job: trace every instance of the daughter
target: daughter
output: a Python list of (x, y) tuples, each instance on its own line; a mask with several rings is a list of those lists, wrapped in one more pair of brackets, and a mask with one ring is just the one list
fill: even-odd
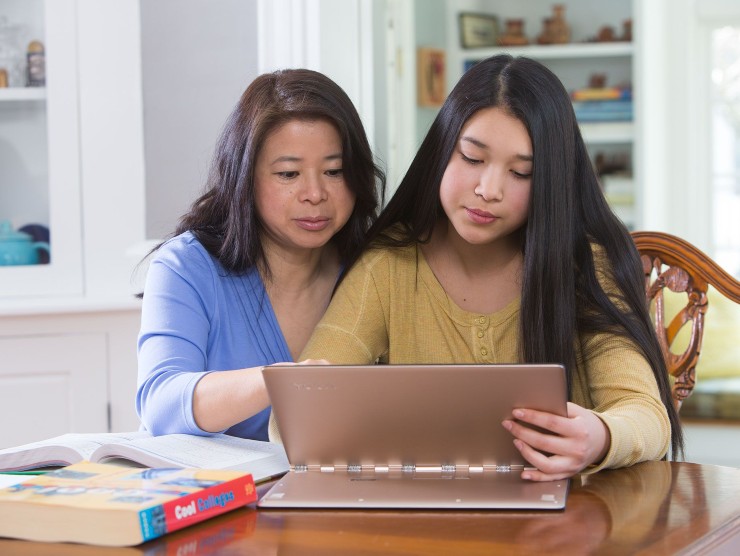
[[(465, 363), (556, 362), (564, 364), (569, 374), (568, 418), (522, 408), (514, 411), (515, 419), (502, 422), (525, 459), (537, 469), (523, 472), (525, 480), (558, 480), (582, 471), (618, 467), (663, 457), (672, 443), (673, 454), (682, 453), (682, 436), (678, 416), (672, 404), (666, 370), (646, 305), (640, 260), (628, 231), (609, 209), (593, 170), (576, 121), (568, 94), (553, 72), (533, 60), (500, 55), (478, 63), (463, 76), (442, 107), (392, 200), (369, 231), (364, 247), (339, 286), (329, 307), (299, 359), (339, 364), (382, 363)], [(533, 424), (553, 432), (554, 436), (535, 431), (518, 423)]]

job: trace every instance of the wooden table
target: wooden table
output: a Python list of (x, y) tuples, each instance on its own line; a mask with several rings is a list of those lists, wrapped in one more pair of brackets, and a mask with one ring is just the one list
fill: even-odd
[(562, 511), (460, 511), (258, 510), (253, 507), (241, 509), (137, 547), (111, 549), (81, 545), (36, 543), (0, 539), (0, 555), (181, 555), (307, 555), (311, 554), (382, 555), (520, 554), (740, 554), (740, 469), (688, 463), (648, 462), (628, 468), (574, 478), (566, 509)]

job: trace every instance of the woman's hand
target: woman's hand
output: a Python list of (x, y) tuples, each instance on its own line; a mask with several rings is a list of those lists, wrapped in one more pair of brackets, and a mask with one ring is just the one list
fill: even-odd
[(274, 363), (269, 366), (284, 366), (307, 365), (328, 365), (332, 364), (327, 360), (323, 359), (308, 359), (298, 362), (282, 362)]
[[(522, 472), (522, 478), (537, 481), (549, 481), (567, 478), (579, 472), (589, 465), (602, 460), (608, 451), (610, 444), (610, 435), (607, 427), (594, 413), (568, 401), (567, 408), (567, 417), (529, 409), (515, 409), (512, 414), (516, 420), (506, 420), (501, 424), (514, 435), (514, 443), (524, 458), (537, 469)], [(526, 424), (533, 425), (550, 432), (550, 434), (529, 428)]]

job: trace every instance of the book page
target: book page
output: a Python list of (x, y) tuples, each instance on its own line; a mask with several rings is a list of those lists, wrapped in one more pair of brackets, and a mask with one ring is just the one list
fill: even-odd
[(102, 462), (110, 458), (126, 458), (149, 467), (164, 467), (168, 466), (210, 469), (248, 470), (256, 481), (284, 473), (290, 468), (283, 447), (277, 444), (234, 437), (222, 434), (210, 436), (198, 436), (182, 434), (172, 434), (155, 437), (149, 436), (115, 444), (109, 444), (102, 446), (91, 456), (93, 460)]
[(0, 471), (22, 470), (43, 467), (68, 465), (86, 459), (90, 459), (95, 450), (102, 445), (112, 442), (126, 441), (149, 436), (147, 432), (132, 432), (128, 433), (87, 433), (79, 434), (73, 433), (61, 435), (53, 438), (6, 449), (0, 450)]

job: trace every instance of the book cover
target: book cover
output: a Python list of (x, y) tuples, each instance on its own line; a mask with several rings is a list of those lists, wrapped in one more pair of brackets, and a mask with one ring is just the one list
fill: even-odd
[(124, 460), (143, 467), (183, 467), (248, 471), (257, 482), (285, 473), (290, 467), (283, 447), (278, 444), (218, 434), (203, 436), (180, 434), (153, 436), (146, 432), (137, 431), (122, 433), (97, 433), (67, 434), (45, 440), (0, 450), (0, 472), (64, 466), (85, 460), (95, 462), (120, 462)]
[(72, 542), (112, 546), (129, 546), (136, 545), (240, 507), (256, 500), (257, 496), (252, 476), (248, 473), (235, 471), (173, 468), (138, 469), (110, 464), (81, 462), (0, 490), (0, 536), (50, 542)]
[(630, 88), (626, 87), (610, 87), (588, 88), (577, 89), (571, 92), (571, 98), (575, 101), (593, 101), (616, 100), (630, 100), (632, 97), (632, 92)]

